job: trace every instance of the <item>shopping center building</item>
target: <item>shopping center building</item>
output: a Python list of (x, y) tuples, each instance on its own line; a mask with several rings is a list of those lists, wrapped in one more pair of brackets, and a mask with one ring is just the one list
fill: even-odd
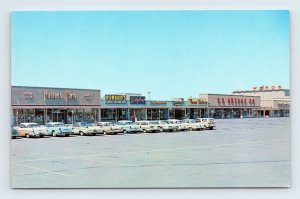
[(17, 125), (22, 122), (36, 122), (42, 124), (49, 122), (62, 122), (70, 124), (77, 122), (90, 122), (107, 121), (130, 120), (155, 120), (178, 119), (188, 118), (193, 119), (201, 117), (228, 118), (235, 118), (258, 117), (275, 116), (273, 117), (289, 116), (289, 90), (285, 89), (278, 90), (275, 96), (275, 91), (271, 97), (264, 92), (260, 92), (236, 91), (229, 95), (223, 94), (200, 94), (197, 98), (190, 97), (185, 100), (183, 97), (174, 98), (170, 100), (147, 100), (146, 97), (138, 93), (127, 93), (107, 94), (102, 99), (100, 90), (86, 89), (58, 88), (36, 87), (12, 86), (11, 93), (12, 119), (13, 125)]

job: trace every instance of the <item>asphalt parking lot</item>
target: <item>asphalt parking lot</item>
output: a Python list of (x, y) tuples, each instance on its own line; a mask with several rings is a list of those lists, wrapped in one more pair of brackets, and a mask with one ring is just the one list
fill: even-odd
[(198, 132), (152, 133), (96, 136), (75, 136), (67, 137), (23, 138), (11, 140), (11, 188), (128, 188), (201, 187), (286, 187), (290, 185), (290, 131), (289, 118), (259, 118), (257, 119), (242, 119), (216, 120), (217, 129)]

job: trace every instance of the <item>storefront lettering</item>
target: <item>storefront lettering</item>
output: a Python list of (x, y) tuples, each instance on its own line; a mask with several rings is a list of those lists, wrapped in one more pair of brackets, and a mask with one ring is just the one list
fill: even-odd
[(92, 94), (84, 94), (84, 98), (87, 100), (92, 100)]
[(46, 90), (44, 90), (44, 100), (49, 99), (62, 99), (66, 100), (77, 99), (77, 98), (76, 94), (72, 93), (70, 93), (67, 89), (64, 93), (62, 92), (53, 92)]
[(165, 105), (168, 103), (165, 101), (151, 101), (150, 104), (155, 105)]
[(23, 92), (23, 94), (24, 98), (28, 99), (32, 99), (33, 97), (33, 93), (29, 91), (25, 91), (27, 92)]
[(105, 95), (105, 103), (108, 104), (125, 104), (127, 103), (126, 96), (127, 95)]
[[(246, 98), (227, 98), (227, 104), (231, 106), (238, 105), (247, 105), (247, 103), (248, 103), (252, 105), (256, 104), (255, 103), (255, 99), (251, 99), (247, 100)], [(221, 104), (225, 105), (225, 99), (223, 98), (217, 98), (218, 105), (219, 104), (223, 103)]]
[[(272, 90), (276, 90), (276, 86), (274, 85), (270, 86), (266, 86), (262, 85), (264, 86), (256, 87), (257, 86), (252, 87), (252, 89), (254, 92), (257, 91), (265, 91)], [(277, 87), (277, 90), (281, 90), (282, 88), (281, 84), (280, 86), (279, 84)]]
[[(191, 105), (202, 105), (207, 103), (207, 100), (204, 98), (189, 98), (188, 100), (188, 104)], [(219, 99), (218, 97), (218, 103), (222, 102), (221, 101), (220, 97)]]
[(145, 96), (130, 96), (130, 103), (133, 104), (145, 104)]

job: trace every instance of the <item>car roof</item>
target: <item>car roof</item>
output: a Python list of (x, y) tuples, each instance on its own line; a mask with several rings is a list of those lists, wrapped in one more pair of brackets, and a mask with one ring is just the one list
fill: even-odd
[(39, 124), (37, 123), (21, 123), (20, 124), (26, 125), (35, 124)]
[(120, 120), (117, 122), (132, 122), (134, 121), (126, 120)]
[(48, 122), (48, 124), (58, 124), (59, 123), (59, 124), (63, 123), (64, 124), (63, 122), (52, 122)]
[(111, 123), (113, 122), (96, 122), (99, 124)]

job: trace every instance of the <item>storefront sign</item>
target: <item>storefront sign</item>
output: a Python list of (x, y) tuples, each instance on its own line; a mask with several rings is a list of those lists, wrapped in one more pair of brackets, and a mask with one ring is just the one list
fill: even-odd
[(130, 104), (145, 104), (145, 96), (130, 96)]
[(24, 98), (28, 99), (32, 99), (33, 97), (33, 93), (29, 91), (25, 91), (27, 92), (23, 92), (23, 94)]
[(188, 105), (203, 105), (207, 104), (207, 100), (204, 98), (189, 98), (188, 101)]
[(221, 97), (223, 98), (219, 97), (217, 99), (218, 104), (222, 105), (226, 105), (226, 101), (227, 103), (227, 105), (232, 106), (242, 106), (242, 105), (244, 106), (248, 104), (253, 105), (255, 105), (255, 99), (249, 99), (247, 100), (246, 98), (234, 97), (227, 98)]
[(46, 90), (44, 90), (44, 100), (51, 99), (62, 99), (66, 101), (67, 100), (77, 99), (77, 97), (75, 93), (72, 93), (67, 90), (61, 92), (57, 92)]
[(282, 86), (280, 85), (277, 86), (273, 85), (271, 86), (259, 86), (261, 87), (253, 86), (252, 89), (254, 91), (261, 91), (276, 90), (281, 90), (282, 88)]
[(165, 105), (168, 103), (165, 101), (151, 101), (150, 104), (153, 105)]
[(184, 98), (173, 98), (172, 101), (173, 101), (173, 105), (176, 106), (181, 106), (183, 104), (184, 100)]
[(87, 100), (92, 100), (93, 97), (91, 93), (87, 94), (84, 94), (84, 98)]
[(105, 95), (105, 103), (108, 104), (125, 104), (127, 103), (126, 96), (127, 95)]

